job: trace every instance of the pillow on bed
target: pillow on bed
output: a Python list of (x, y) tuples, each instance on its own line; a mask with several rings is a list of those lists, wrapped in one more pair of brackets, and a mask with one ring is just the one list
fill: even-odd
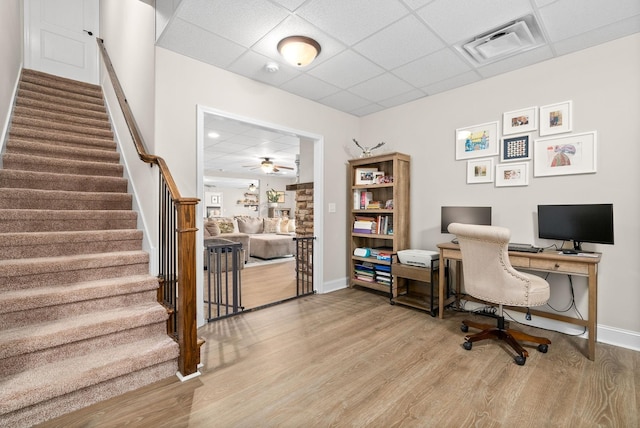
[(264, 228), (263, 233), (279, 233), (280, 229), (280, 223), (281, 219), (279, 218), (264, 218)]

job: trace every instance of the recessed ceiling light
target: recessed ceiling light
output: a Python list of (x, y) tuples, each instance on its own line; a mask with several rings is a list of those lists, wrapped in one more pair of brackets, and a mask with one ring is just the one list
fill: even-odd
[(211, 131), (206, 135), (210, 138), (215, 139), (220, 137), (220, 134), (216, 133), (218, 132)]

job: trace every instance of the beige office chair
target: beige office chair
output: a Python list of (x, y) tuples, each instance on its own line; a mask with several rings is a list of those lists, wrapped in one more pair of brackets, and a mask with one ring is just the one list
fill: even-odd
[(502, 309), (503, 305), (526, 307), (545, 305), (549, 298), (549, 284), (543, 279), (535, 275), (519, 272), (512, 267), (509, 260), (508, 247), (510, 230), (500, 227), (451, 223), (447, 231), (456, 235), (461, 250), (464, 281), (464, 286), (466, 293), (480, 300), (499, 305), (497, 315), (497, 328), (490, 325), (464, 320), (460, 329), (467, 333), (469, 326), (483, 331), (465, 337), (464, 349), (471, 350), (473, 342), (489, 338), (502, 340), (509, 344), (518, 354), (515, 358), (517, 364), (524, 365), (529, 353), (519, 344), (517, 340), (537, 343), (539, 352), (546, 353), (551, 342), (547, 338), (533, 336), (506, 328)]

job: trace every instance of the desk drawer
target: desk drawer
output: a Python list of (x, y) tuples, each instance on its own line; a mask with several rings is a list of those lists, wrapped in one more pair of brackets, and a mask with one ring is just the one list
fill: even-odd
[(549, 260), (531, 259), (529, 266), (532, 269), (554, 272), (558, 272), (581, 275), (588, 275), (588, 264), (584, 263), (559, 260)]

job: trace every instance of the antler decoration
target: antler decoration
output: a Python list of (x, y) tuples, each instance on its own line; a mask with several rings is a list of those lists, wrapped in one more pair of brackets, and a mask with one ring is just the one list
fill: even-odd
[(362, 147), (354, 137), (353, 141), (356, 145), (356, 146), (362, 150), (362, 152), (360, 157), (369, 157), (373, 156), (372, 151), (384, 145), (385, 143), (386, 142), (381, 142), (376, 145), (372, 147)]

